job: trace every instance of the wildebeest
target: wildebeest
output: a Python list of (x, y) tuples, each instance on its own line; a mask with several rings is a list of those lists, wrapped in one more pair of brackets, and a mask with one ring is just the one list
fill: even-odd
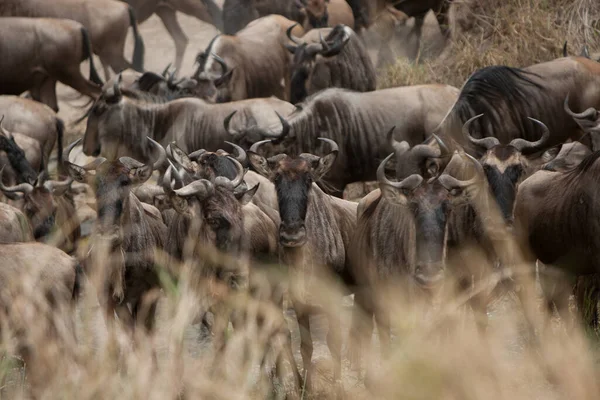
[(27, 217), (18, 209), (12, 206), (2, 202), (0, 202), (0, 243), (26, 242), (33, 241), (33, 233)]
[[(41, 103), (32, 100), (14, 96), (0, 96), (0, 115), (5, 115), (2, 122), (4, 129), (10, 132), (16, 132), (25, 135), (38, 141), (42, 150), (41, 154), (44, 168), (50, 159), (55, 143), (57, 147), (57, 161), (59, 168), (62, 164), (63, 141), (64, 123), (51, 108)], [(32, 157), (30, 163), (36, 165)]]
[(44, 170), (33, 185), (26, 182), (13, 186), (2, 185), (3, 171), (0, 169), (0, 190), (6, 195), (12, 198), (23, 199), (22, 210), (29, 220), (33, 230), (34, 238), (39, 241), (53, 245), (70, 254), (75, 251), (80, 235), (80, 222), (76, 212), (74, 201), (69, 191), (72, 179), (62, 181), (48, 180)]
[[(290, 57), (284, 45), (288, 41), (284, 32), (295, 23), (279, 15), (271, 15), (254, 21), (234, 36), (220, 35), (214, 38), (209, 44), (205, 51), (198, 55), (197, 60), (199, 66), (192, 78), (197, 78), (204, 74), (210, 78), (223, 76), (225, 72), (225, 66), (231, 70), (227, 81), (219, 85), (218, 102), (233, 101), (254, 98), (268, 97), (273, 95), (284, 100), (288, 98), (290, 76), (289, 72)], [(212, 54), (219, 56), (225, 62), (217, 62)]]
[(161, 20), (167, 31), (175, 43), (175, 68), (180, 71), (184, 53), (188, 43), (188, 39), (177, 19), (177, 11), (193, 16), (202, 21), (206, 22), (215, 26), (220, 31), (224, 30), (220, 10), (213, 0), (122, 0), (130, 5), (133, 9), (138, 22), (140, 24), (147, 20), (151, 15), (156, 14)]
[[(139, 71), (143, 71), (144, 51), (143, 42), (139, 34), (136, 20), (133, 10), (129, 5), (111, 0), (56, 0), (49, 2), (45, 0), (1, 0), (0, 5), (0, 16), (9, 17), (66, 18), (76, 21), (83, 25), (89, 33), (93, 52), (98, 55), (104, 67), (107, 80), (109, 78), (108, 69), (109, 65), (116, 72), (132, 67)], [(132, 63), (127, 62), (123, 55), (127, 32), (131, 25), (135, 42)], [(81, 46), (71, 48), (81, 48)]]
[(122, 156), (132, 156), (139, 160), (146, 160), (153, 149), (146, 138), (146, 134), (165, 145), (175, 141), (184, 152), (189, 153), (201, 149), (215, 151), (223, 146), (225, 140), (233, 139), (224, 127), (223, 122), (228, 115), (235, 111), (239, 113), (232, 121), (232, 125), (239, 128), (244, 124), (258, 127), (267, 126), (277, 121), (275, 111), (285, 116), (289, 115), (295, 107), (284, 101), (275, 98), (255, 99), (218, 104), (210, 104), (199, 99), (186, 98), (160, 104), (153, 104), (129, 98), (126, 90), (121, 90), (116, 83), (112, 88), (103, 92), (91, 109), (83, 141), (83, 150), (86, 155), (101, 155), (109, 159), (115, 159)]
[(345, 185), (353, 182), (374, 180), (377, 167), (382, 159), (392, 150), (387, 135), (391, 127), (397, 126), (395, 137), (399, 140), (405, 140), (412, 145), (421, 143), (437, 127), (454, 103), (459, 91), (454, 86), (436, 85), (409, 86), (362, 93), (336, 88), (324, 90), (310, 97), (299, 105), (299, 109), (283, 122), (281, 128), (275, 131), (254, 128), (241, 131), (230, 130), (235, 142), (245, 147), (249, 147), (251, 143), (266, 138), (278, 139), (271, 149), (265, 148), (270, 156), (285, 151), (290, 154), (298, 154), (304, 151), (316, 151), (320, 145), (317, 137), (322, 136), (333, 140), (341, 147), (336, 163), (327, 174), (326, 181), (334, 187), (327, 188), (330, 193), (342, 194)]
[[(34, 18), (2, 18), (0, 28), (0, 51), (4, 56), (0, 65), (0, 93), (18, 95), (29, 90), (33, 99), (42, 102), (57, 112), (56, 81), (61, 82), (88, 96), (95, 98), (100, 94), (100, 80), (95, 70), (87, 30), (78, 22), (62, 19)], [(80, 72), (80, 62), (90, 59), (90, 80), (85, 79)]]
[(495, 137), (487, 137), (479, 139), (474, 138), (469, 131), (470, 124), (483, 115), (479, 115), (468, 120), (463, 127), (463, 133), (469, 142), (484, 153), (479, 160), (483, 168), (492, 193), (504, 218), (508, 223), (512, 223), (512, 213), (515, 197), (519, 184), (541, 166), (540, 150), (544, 148), (546, 142), (550, 136), (550, 132), (543, 122), (530, 118), (529, 119), (540, 126), (542, 130), (542, 136), (534, 142), (519, 138), (513, 139), (509, 144), (503, 144)]
[(445, 140), (451, 137), (460, 143), (472, 154), (481, 155), (463, 136), (461, 130), (464, 123), (469, 119), (480, 114), (485, 115), (472, 123), (478, 138), (494, 136), (502, 143), (507, 143), (517, 138), (535, 141), (539, 139), (541, 129), (538, 124), (528, 119), (529, 116), (545, 123), (550, 131), (550, 136), (544, 147), (548, 148), (564, 142), (568, 139), (581, 140), (586, 145), (590, 144), (589, 138), (581, 139), (583, 133), (572, 117), (565, 112), (563, 105), (568, 93), (571, 109), (579, 110), (589, 107), (600, 108), (600, 64), (588, 59), (579, 57), (569, 57), (554, 60), (520, 69), (503, 66), (491, 66), (476, 71), (465, 83), (455, 104), (436, 132)]
[(328, 27), (332, 27), (341, 24), (354, 28), (354, 16), (351, 8), (345, 0), (305, 0), (303, 6), (299, 8), (304, 17), (303, 28), (307, 30)]
[[(575, 278), (598, 273), (600, 269), (599, 258), (600, 250), (597, 238), (599, 231), (597, 209), (600, 169), (600, 151), (588, 155), (576, 168), (563, 173), (543, 170), (537, 172), (521, 183), (514, 207), (515, 231), (526, 260), (530, 262), (532, 276), (534, 272), (534, 264), (536, 259), (546, 265), (540, 269), (540, 278), (548, 307), (551, 312), (555, 305), (562, 317), (569, 321), (568, 315), (569, 299)], [(560, 196), (556, 189), (560, 187)]]
[(5, 155), (0, 157), (0, 168), (7, 170), (8, 180), (4, 180), (0, 179), (0, 182), (21, 183), (26, 182), (32, 184), (36, 181), (37, 177), (36, 171), (42, 170), (41, 159), (42, 156), (40, 144), (36, 140), (24, 135), (18, 134), (13, 134), (5, 129), (2, 124), (4, 116), (0, 116), (0, 151), (4, 151)]
[(67, 162), (69, 152), (79, 140), (69, 146), (65, 153), (65, 166), (70, 176), (77, 181), (92, 186), (96, 199), (97, 218), (86, 263), (92, 282), (96, 282), (100, 300), (104, 306), (108, 323), (112, 320), (115, 310), (126, 326), (132, 329), (135, 323), (141, 318), (147, 331), (151, 332), (154, 326), (154, 317), (157, 299), (156, 294), (160, 287), (158, 273), (155, 266), (159, 262), (154, 252), (164, 247), (167, 229), (155, 207), (142, 204), (131, 192), (131, 187), (144, 182), (151, 176), (154, 169), (161, 167), (166, 158), (164, 148), (151, 140), (152, 145), (156, 148), (157, 158), (145, 165), (126, 156), (113, 161), (100, 158), (85, 166), (81, 166)]
[[(459, 290), (471, 287), (473, 277), (478, 280), (484, 277), (487, 270), (484, 262), (473, 262), (483, 240), (482, 220), (479, 207), (481, 197), (486, 195), (485, 178), (481, 167), (476, 160), (463, 154), (455, 153), (443, 171), (428, 169), (426, 160), (449, 156), (446, 152), (427, 145), (419, 145), (412, 148), (405, 141), (395, 155), (401, 157), (399, 163), (403, 164), (396, 182), (385, 177), (385, 165), (395, 153), (390, 154), (380, 165), (377, 172), (380, 188), (365, 197), (359, 205), (357, 228), (353, 237), (351, 258), (353, 278), (356, 284), (355, 297), (355, 310), (351, 333), (356, 343), (353, 348), (352, 361), (359, 366), (362, 344), (371, 337), (374, 317), (377, 322), (383, 358), (389, 354), (390, 330), (390, 316), (387, 302), (391, 299), (406, 299), (406, 295), (412, 293), (428, 294), (439, 289), (443, 282), (455, 280)], [(487, 324), (486, 308), (488, 299), (476, 293), (469, 302), (478, 317), (477, 321), (482, 328)], [(362, 321), (361, 312), (365, 313), (366, 321)]]
[(359, 37), (348, 26), (338, 25), (334, 28), (311, 30), (301, 39), (294, 38), (288, 29), (288, 36), (295, 45), (287, 45), (288, 50), (293, 53), (290, 101), (294, 104), (302, 101), (307, 97), (321, 90), (333, 87), (344, 88), (360, 92), (372, 91), (376, 89), (376, 72), (367, 51)]
[(566, 172), (574, 168), (581, 163), (582, 160), (593, 152), (586, 146), (579, 142), (575, 141), (576, 142), (569, 142), (562, 144), (557, 149), (551, 149), (544, 154), (542, 160), (545, 162), (542, 167), (543, 170), (559, 172)]
[(269, 139), (255, 143), (248, 152), (249, 161), (258, 172), (272, 181), (275, 185), (281, 222), (279, 226), (279, 242), (282, 261), (290, 266), (290, 295), (300, 328), (301, 336), (301, 351), (306, 379), (305, 383), (309, 388), (312, 372), (311, 360), (313, 349), (309, 317), (320, 307), (324, 307), (329, 319), (329, 328), (327, 342), (334, 361), (334, 382), (340, 384), (341, 372), (341, 346), (342, 342), (338, 307), (341, 303), (341, 296), (327, 300), (318, 297), (321, 292), (317, 283), (324, 279), (337, 275), (347, 285), (351, 283), (348, 255), (351, 235), (356, 226), (356, 203), (350, 202), (326, 195), (315, 183), (325, 175), (334, 163), (339, 152), (337, 144), (332, 139), (318, 138), (331, 147), (329, 153), (321, 157), (308, 153), (292, 156), (281, 154), (266, 158), (258, 153), (260, 146), (270, 141)]
[(304, 17), (300, 11), (298, 4), (295, 0), (225, 0), (223, 4), (223, 33), (227, 35), (233, 35), (244, 28), (251, 22), (261, 17), (273, 14), (281, 15), (290, 20), (302, 23)]

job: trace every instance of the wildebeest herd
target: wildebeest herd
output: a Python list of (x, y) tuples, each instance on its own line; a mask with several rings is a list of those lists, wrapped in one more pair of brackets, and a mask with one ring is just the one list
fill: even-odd
[[(340, 386), (343, 340), (337, 308), (323, 303), (320, 282), (332, 280), (342, 288), (329, 302), (341, 304), (342, 296), (354, 294), (351, 361), (360, 368), (362, 348), (371, 336), (374, 320), (378, 327), (383, 355), (389, 350), (391, 322), (386, 299), (390, 291), (431, 297), (445, 287), (462, 294), (525, 259), (528, 273), (511, 273), (496, 283), (510, 288), (527, 286), (538, 262), (545, 303), (568, 321), (568, 300), (574, 280), (598, 272), (600, 251), (595, 226), (595, 196), (599, 178), (600, 64), (586, 57), (564, 57), (523, 68), (495, 65), (475, 71), (460, 89), (442, 83), (376, 90), (376, 66), (386, 43), (372, 44), (390, 35), (382, 21), (415, 17), (419, 37), (425, 14), (433, 9), (443, 35), (448, 38), (448, 1), (280, 0), (225, 0), (222, 8), (211, 0), (0, 0), (0, 187), (5, 201), (0, 204), (0, 272), (7, 282), (21, 274), (39, 274), (49, 304), (75, 302), (86, 275), (96, 291), (109, 325), (116, 319), (132, 332), (139, 325), (152, 335), (164, 270), (177, 282), (188, 279), (211, 298), (202, 314), (213, 314), (214, 348), (225, 349), (227, 325), (240, 319), (244, 311), (226, 306), (227, 296), (243, 293), (278, 307), (283, 321), (284, 303), (292, 306), (300, 327), (302, 368), (295, 367), (286, 323), (280, 325), (285, 349), (279, 354), (294, 366), (292, 398), (311, 385), (313, 347), (309, 316), (325, 311), (329, 322), (327, 343), (334, 361), (333, 380)], [(175, 68), (159, 73), (144, 70), (144, 44), (136, 25), (156, 12), (175, 41)], [(57, 115), (56, 82), (64, 83), (94, 101), (82, 118), (87, 125), (83, 137), (63, 148), (64, 123)], [(176, 10), (192, 15), (222, 31), (198, 54), (192, 76), (178, 77), (188, 39), (176, 19)], [(74, 202), (74, 181), (93, 193), (96, 220), (89, 238), (84, 241)], [(487, 330), (487, 307), (496, 292), (494, 288), (468, 295), (481, 333)], [(376, 180), (380, 186), (357, 202), (342, 198), (347, 184)], [(264, 279), (269, 262), (286, 271), (282, 280)], [(130, 63), (123, 54), (129, 27), (135, 43)], [(10, 309), (11, 298), (0, 290), (2, 309)], [(94, 54), (101, 60), (105, 83), (95, 68)], [(88, 79), (81, 73), (80, 62), (89, 61)], [(54, 148), (58, 168), (48, 171)], [(518, 245), (507, 254), (507, 240)], [(73, 309), (67, 308), (66, 319), (74, 319)]]

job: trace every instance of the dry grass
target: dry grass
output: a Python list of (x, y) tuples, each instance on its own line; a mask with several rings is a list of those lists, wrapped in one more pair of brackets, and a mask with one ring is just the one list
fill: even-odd
[(451, 15), (451, 27), (453, 38), (439, 58), (432, 60), (426, 60), (420, 65), (414, 65), (403, 60), (398, 60), (397, 64), (383, 72), (380, 82), (380, 87), (385, 87), (429, 83), (445, 83), (460, 87), (472, 72), (480, 68), (491, 65), (505, 65), (523, 67), (562, 56), (563, 42), (568, 41), (570, 55), (578, 55), (583, 45), (587, 44), (591, 51), (600, 50), (600, 3), (594, 0), (455, 0)]

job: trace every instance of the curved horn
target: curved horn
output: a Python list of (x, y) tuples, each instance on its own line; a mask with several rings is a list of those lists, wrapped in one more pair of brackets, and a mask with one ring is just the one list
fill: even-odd
[(486, 137), (481, 139), (477, 139), (471, 136), (469, 129), (472, 122), (479, 118), (483, 116), (483, 114), (480, 114), (471, 118), (464, 123), (462, 128), (462, 132), (465, 137), (473, 144), (480, 147), (484, 148), (488, 150), (500, 144), (499, 140), (494, 137)]
[(167, 157), (166, 156), (166, 152), (163, 146), (151, 138), (147, 137), (151, 144), (158, 152), (158, 156), (152, 167), (154, 169), (152, 170), (157, 170), (161, 168), (165, 162)]
[(568, 105), (570, 93), (566, 96), (564, 103), (564, 109), (571, 117), (579, 119), (587, 119), (591, 117), (596, 115), (597, 111), (597, 110), (592, 107), (591, 107), (584, 111), (580, 113), (576, 113), (571, 110)]
[(228, 141), (225, 141), (226, 144), (228, 144), (233, 147), (233, 148), (235, 152), (236, 153), (234, 158), (240, 163), (243, 165), (247, 162), (247, 156), (246, 152), (243, 148), (238, 145)]
[(302, 45), (303, 43), (300, 39), (296, 37), (292, 34), (292, 30), (299, 24), (297, 23), (295, 23), (295, 24), (291, 26), (286, 30), (286, 34), (289, 40), (298, 45)]
[(164, 70), (163, 69), (162, 76), (165, 78), (167, 78), (167, 75), (172, 65), (172, 63), (169, 63)]
[(61, 181), (51, 180), (44, 182), (43, 186), (50, 191), (52, 191), (56, 189), (60, 191), (67, 189), (73, 182), (73, 178), (70, 177), (65, 180)]
[(259, 141), (255, 143), (250, 147), (249, 151), (256, 153), (258, 153), (258, 148), (262, 145), (273, 141), (273, 139), (267, 139), (265, 140)]
[(31, 184), (25, 182), (14, 186), (6, 187), (4, 185), (2, 181), (3, 181), (3, 174), (4, 168), (3, 166), (1, 170), (0, 168), (0, 190), (4, 192), (13, 193), (18, 192), (22, 193), (27, 194), (32, 192), (34, 188)]
[(6, 115), (2, 115), (2, 116), (0, 119), (0, 133), (5, 136), (5, 137), (10, 139), (13, 138), (12, 134), (7, 130), (3, 127), (3, 123), (5, 116)]
[(317, 138), (317, 139), (322, 141), (328, 143), (331, 147), (330, 153), (337, 152), (339, 152), (339, 147), (337, 143), (333, 140), (328, 138), (320, 137)]
[(286, 137), (289, 133), (290, 129), (290, 125), (287, 120), (282, 117), (279, 113), (275, 111), (276, 114), (281, 123), (282, 127), (281, 133), (276, 136), (281, 138)]
[(350, 39), (350, 35), (344, 30), (344, 34), (341, 40), (334, 41), (333, 45), (329, 45), (323, 37), (321, 33), (319, 34), (320, 42), (323, 47), (323, 56), (334, 56), (340, 53), (343, 49)]
[(215, 184), (221, 186), (227, 187), (228, 188), (233, 189), (240, 185), (244, 180), (245, 170), (241, 163), (231, 156), (226, 157), (231, 160), (235, 165), (237, 171), (236, 176), (233, 180), (229, 180), (228, 178), (221, 176), (215, 178)]
[(63, 160), (69, 162), (69, 157), (70, 153), (74, 147), (76, 147), (82, 140), (82, 138), (80, 138), (70, 144), (63, 152)]
[(194, 181), (187, 185), (179, 189), (172, 191), (179, 196), (184, 197), (195, 196), (202, 200), (210, 196), (214, 193), (214, 188), (213, 184), (209, 181), (205, 179), (199, 179), (201, 180)]
[(214, 53), (211, 53), (216, 62), (220, 64), (222, 68), (222, 75), (225, 75), (229, 70), (229, 68), (225, 60), (218, 55)]
[(399, 182), (393, 182), (387, 179), (385, 175), (385, 166), (390, 159), (395, 155), (392, 153), (384, 159), (380, 164), (377, 170), (377, 179), (379, 183), (391, 186), (397, 189), (413, 189), (417, 187), (424, 179), (418, 174), (413, 174)]
[(120, 88), (120, 84), (122, 80), (122, 76), (121, 73), (119, 73), (113, 85), (113, 96), (116, 97), (121, 97), (122, 95)]
[(441, 185), (449, 191), (455, 188), (460, 188), (462, 189), (475, 184), (479, 182), (484, 173), (481, 164), (473, 157), (466, 153), (465, 154), (473, 164), (476, 170), (475, 174), (471, 179), (467, 180), (460, 180), (446, 173), (442, 174), (438, 179)]
[(410, 146), (408, 142), (404, 141), (400, 142), (394, 139), (394, 133), (396, 126), (393, 126), (388, 132), (386, 136), (387, 136), (387, 140), (389, 145), (393, 148), (396, 153), (396, 156), (399, 156), (403, 154), (410, 149)]
[(225, 131), (231, 135), (231, 136), (235, 136), (239, 133), (238, 132), (232, 131), (230, 131), (229, 126), (230, 126), (230, 122), (233, 117), (237, 112), (237, 110), (235, 110), (227, 116), (224, 120), (223, 124)]
[(435, 134), (431, 134), (434, 139), (438, 144), (440, 148), (440, 157), (445, 157), (450, 155), (450, 150), (439, 136)]
[(532, 152), (541, 149), (549, 139), (550, 133), (549, 128), (542, 122), (534, 118), (528, 117), (528, 119), (541, 126), (543, 130), (542, 135), (540, 139), (534, 142), (519, 138), (514, 139), (508, 144), (514, 147), (521, 152), (525, 150), (532, 151)]

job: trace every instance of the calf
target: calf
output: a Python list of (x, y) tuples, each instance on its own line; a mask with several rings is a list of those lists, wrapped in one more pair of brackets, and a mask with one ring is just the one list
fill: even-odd
[(311, 386), (312, 366), (311, 361), (313, 348), (309, 318), (320, 306), (331, 306), (326, 308), (329, 319), (328, 345), (334, 360), (334, 380), (341, 385), (341, 336), (338, 306), (341, 302), (341, 294), (330, 302), (318, 297), (323, 294), (315, 284), (321, 279), (336, 275), (342, 278), (346, 284), (350, 284), (347, 255), (350, 243), (350, 237), (356, 226), (356, 204), (327, 195), (314, 183), (318, 181), (328, 172), (335, 160), (338, 152), (338, 145), (330, 139), (319, 138), (331, 146), (330, 152), (322, 157), (306, 153), (293, 157), (281, 153), (267, 159), (258, 153), (259, 146), (271, 141), (266, 140), (255, 143), (248, 152), (250, 162), (257, 172), (271, 180), (275, 185), (281, 222), (279, 226), (279, 243), (282, 260), (290, 266), (290, 294), (300, 327), (301, 337), (301, 350), (307, 387)]

